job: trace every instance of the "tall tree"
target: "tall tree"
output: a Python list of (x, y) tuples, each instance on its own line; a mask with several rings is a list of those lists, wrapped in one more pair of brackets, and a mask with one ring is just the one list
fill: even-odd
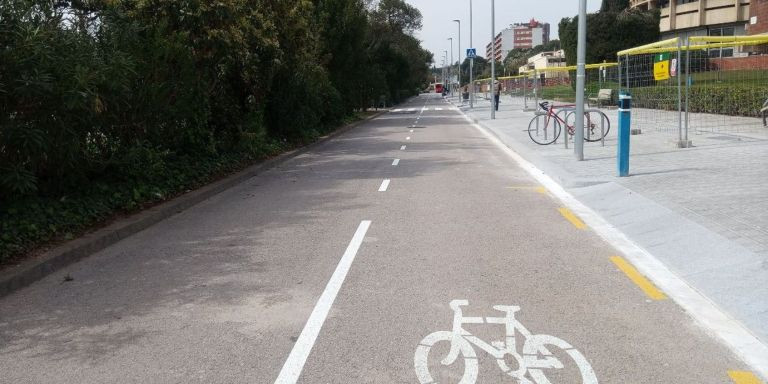
[[(651, 10), (629, 9), (624, 5), (625, 1), (613, 0), (605, 0), (601, 11), (587, 15), (587, 53), (586, 58), (588, 63), (596, 63), (604, 61), (615, 61), (617, 51), (657, 41), (660, 37), (660, 29), (659, 25), (660, 15), (659, 10)], [(578, 31), (578, 17), (562, 19), (559, 25), (559, 34), (568, 65), (576, 65), (576, 58)]]

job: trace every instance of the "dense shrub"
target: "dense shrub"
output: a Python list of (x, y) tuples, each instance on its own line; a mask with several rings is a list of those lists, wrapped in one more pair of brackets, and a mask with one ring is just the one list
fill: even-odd
[[(768, 86), (756, 86), (745, 84), (727, 84), (705, 86), (693, 85), (690, 90), (689, 97), (689, 112), (698, 113), (706, 113), (735, 116), (757, 117), (768, 94)], [(667, 110), (678, 110), (677, 100), (678, 94), (677, 86), (656, 86), (652, 87), (632, 88), (631, 92), (633, 97), (633, 107)], [(683, 89), (683, 98), (685, 93)]]
[(383, 0), (370, 8), (364, 0), (307, 0), (285, 1), (257, 0), (147, 0), (129, 1), (5, 0), (0, 3), (0, 224), (0, 262), (43, 241), (77, 231), (118, 211), (130, 210), (169, 196), (284, 147), (310, 141), (341, 123), (353, 110), (367, 108), (371, 99), (383, 95), (392, 99), (407, 97), (399, 89), (417, 89), (426, 76), (430, 57), (411, 33), (420, 26), (421, 14), (402, 0)]

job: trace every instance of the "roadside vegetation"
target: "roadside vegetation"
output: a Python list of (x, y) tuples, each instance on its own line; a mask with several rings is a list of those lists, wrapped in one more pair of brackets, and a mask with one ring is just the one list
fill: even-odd
[(107, 219), (174, 196), (287, 149), (312, 141), (380, 102), (395, 103), (414, 94), (425, 83), (432, 57), (412, 34), (421, 27), (421, 13), (401, 0), (294, 0), (137, 0), (4, 0), (0, 6), (0, 165), (0, 264), (49, 242), (70, 238)]

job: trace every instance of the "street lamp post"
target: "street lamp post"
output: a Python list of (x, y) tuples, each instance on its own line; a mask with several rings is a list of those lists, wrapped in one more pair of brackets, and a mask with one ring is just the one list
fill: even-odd
[(441, 66), (441, 81), (444, 87), (445, 85), (445, 59), (444, 57)]
[(587, 4), (586, 0), (580, 0), (579, 5), (578, 28), (577, 61), (576, 105), (576, 114), (574, 142), (574, 150), (577, 160), (581, 161), (584, 160), (584, 102), (585, 80), (586, 42), (586, 34), (587, 28), (586, 12)]
[(491, 54), (491, 80), (490, 84), (491, 88), (491, 120), (495, 119), (495, 94), (496, 90), (495, 81), (495, 59), (496, 55), (495, 32), (495, 0), (491, 0), (491, 43), (492, 47)]
[(449, 66), (449, 81), (451, 84), (451, 97), (455, 96), (454, 95), (453, 71), (454, 67), (453, 66), (454, 61), (453, 60), (454, 56), (453, 55), (453, 37), (446, 39), (450, 41), (451, 60)]
[[(473, 108), (474, 100), (474, 92), (475, 94), (474, 85), (473, 67), (474, 65), (474, 57), (470, 59), (469, 75), (470, 93), (470, 108)], [(473, 18), (472, 14), (473, 10), (472, 4), (472, 0), (470, 0), (470, 48), (474, 48), (473, 43)]]
[(444, 60), (446, 64), (445, 67), (446, 78), (444, 78), (444, 87), (447, 83), (448, 85), (448, 78), (447, 78), (449, 75), (447, 64), (448, 64), (448, 51), (446, 50), (444, 50)]
[(444, 50), (443, 63), (443, 86), (445, 87), (447, 83), (447, 75), (448, 77), (447, 68), (448, 58), (447, 54), (447, 50)]
[[(462, 58), (461, 37), (461, 21), (455, 18), (454, 22), (458, 23), (458, 66), (457, 64), (458, 69), (457, 74), (458, 72), (458, 83), (460, 87), (461, 85), (461, 66), (463, 62), (461, 59)], [(462, 96), (460, 93), (460, 100), (462, 100)]]

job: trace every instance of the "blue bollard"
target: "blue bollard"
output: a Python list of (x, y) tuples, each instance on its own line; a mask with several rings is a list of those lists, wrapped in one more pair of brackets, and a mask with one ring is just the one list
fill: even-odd
[(618, 124), (619, 131), (618, 136), (618, 146), (617, 161), (619, 177), (625, 177), (629, 176), (629, 163), (630, 147), (631, 125), (631, 96), (625, 92), (619, 95)]

